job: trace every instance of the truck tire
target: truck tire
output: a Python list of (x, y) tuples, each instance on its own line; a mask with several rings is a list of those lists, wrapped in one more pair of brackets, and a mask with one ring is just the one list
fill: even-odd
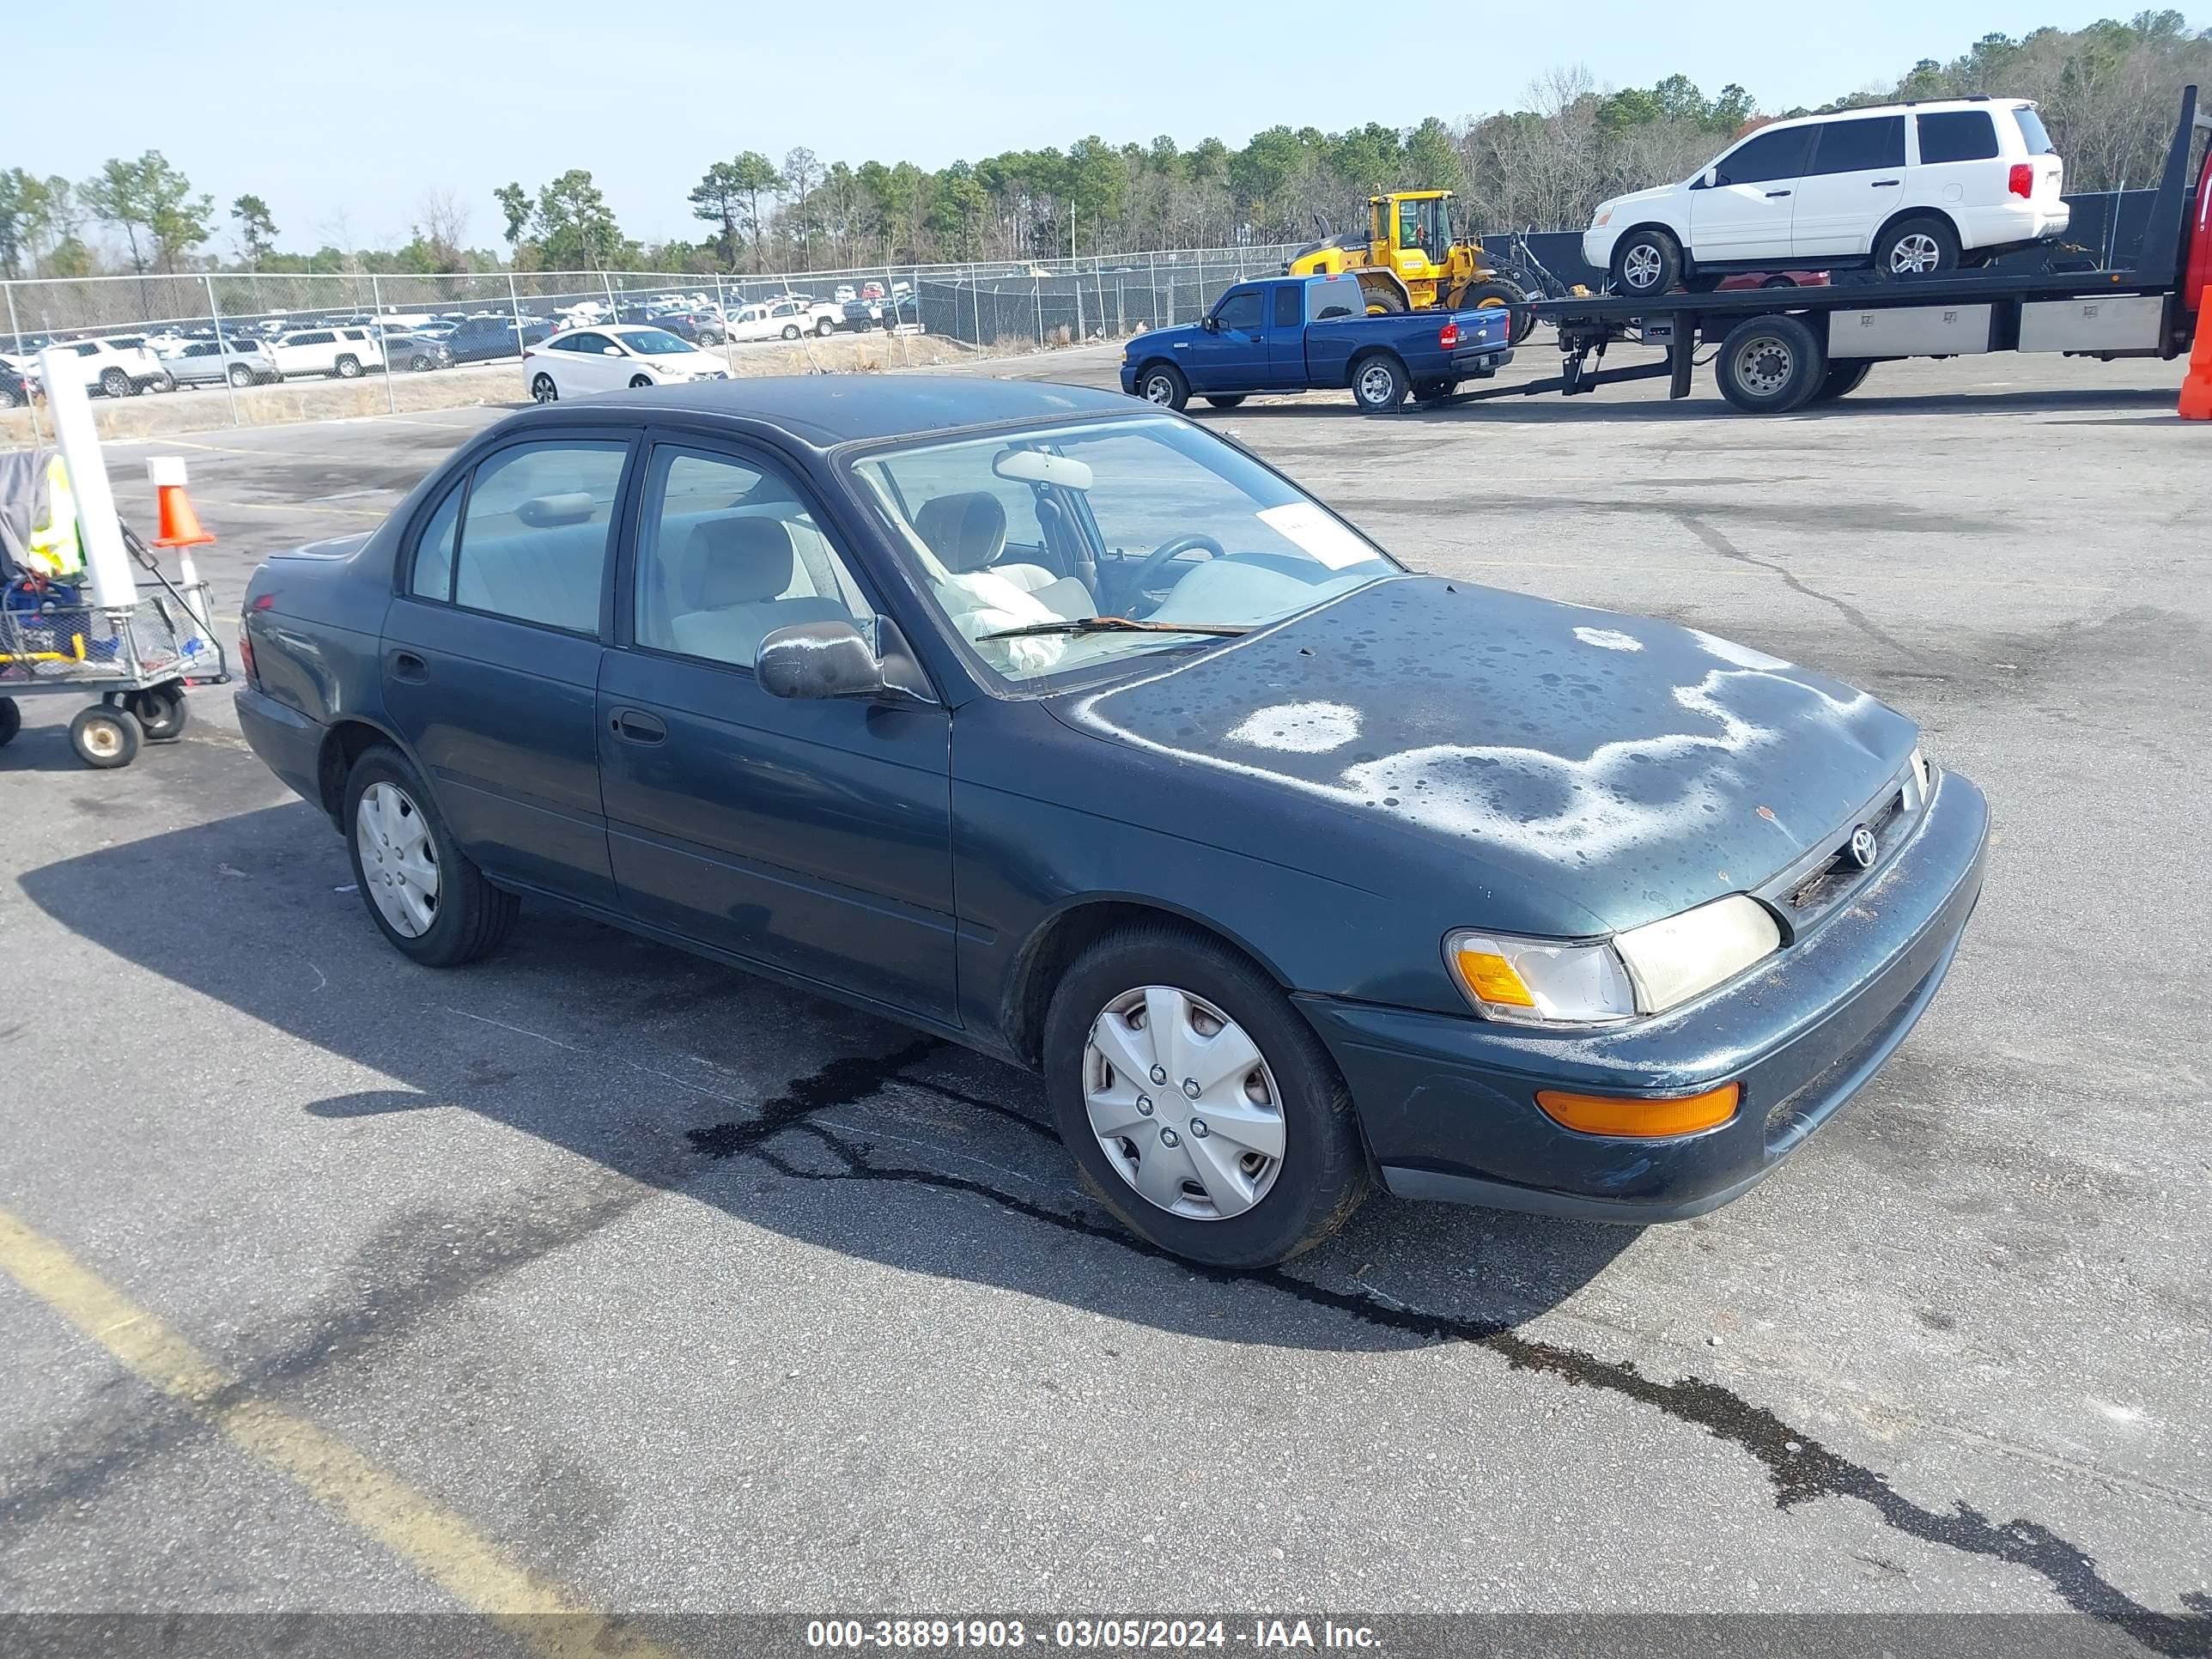
[(1955, 269), (1960, 264), (1960, 250), (1957, 232), (1948, 220), (1936, 215), (1919, 215), (1898, 222), (1878, 237), (1872, 251), (1875, 272), (1886, 279), (1928, 275)]
[(1859, 359), (1830, 362), (1810, 402), (1827, 402), (1846, 396), (1863, 382), (1873, 366), (1873, 359)]
[(1613, 252), (1609, 272), (1612, 291), (1640, 299), (1666, 292), (1681, 281), (1686, 269), (1682, 247), (1671, 234), (1658, 228), (1645, 228), (1631, 232), (1618, 242)]
[(1409, 377), (1402, 362), (1391, 351), (1372, 351), (1354, 361), (1350, 369), (1349, 381), (1355, 402), (1363, 413), (1380, 416), (1395, 413), (1402, 407), (1410, 389)]
[(1714, 365), (1721, 394), (1739, 410), (1757, 415), (1790, 412), (1809, 400), (1819, 391), (1826, 370), (1826, 350), (1810, 327), (1796, 316), (1781, 313), (1746, 319), (1727, 334)]
[(1223, 410), (1234, 409), (1245, 402), (1248, 394), (1232, 394), (1229, 395), (1208, 395), (1205, 399), (1212, 407)]
[(1157, 362), (1144, 367), (1137, 378), (1137, 394), (1146, 401), (1177, 410), (1184, 410), (1190, 394), (1188, 379), (1170, 362)]
[(1502, 308), (1509, 311), (1509, 343), (1517, 345), (1524, 342), (1534, 326), (1535, 318), (1528, 305), (1528, 295), (1517, 284), (1501, 279), (1468, 283), (1455, 304), (1454, 309), (1480, 309)]

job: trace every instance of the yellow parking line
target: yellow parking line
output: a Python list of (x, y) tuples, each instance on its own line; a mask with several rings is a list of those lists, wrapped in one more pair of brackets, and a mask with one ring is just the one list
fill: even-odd
[(196, 1413), (247, 1455), (292, 1478), (315, 1499), (415, 1567), (455, 1601), (503, 1626), (540, 1659), (598, 1659), (606, 1655), (665, 1659), (665, 1650), (626, 1633), (617, 1622), (585, 1609), (562, 1589), (512, 1560), (459, 1514), (377, 1467), (360, 1453), (301, 1416), (248, 1394), (241, 1382), (144, 1309), (9, 1212), (0, 1208), (0, 1271), (54, 1309), (140, 1378)]

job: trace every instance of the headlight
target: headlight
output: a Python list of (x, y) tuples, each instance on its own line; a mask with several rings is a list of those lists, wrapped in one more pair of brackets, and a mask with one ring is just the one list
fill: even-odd
[(1588, 1025), (1610, 1024), (1666, 1012), (1732, 978), (1780, 948), (1780, 928), (1770, 912), (1746, 895), (1733, 895), (1598, 943), (1562, 943), (1462, 930), (1448, 935), (1444, 945), (1447, 965), (1478, 1012), (1492, 1019), (1534, 1025)]
[(1611, 216), (1611, 210), (1608, 205), (1600, 209), (1594, 218), (1592, 225), (1593, 229), (1605, 227), (1609, 222)]

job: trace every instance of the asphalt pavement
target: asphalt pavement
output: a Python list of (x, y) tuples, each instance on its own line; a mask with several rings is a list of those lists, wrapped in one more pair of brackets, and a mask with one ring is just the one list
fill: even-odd
[[(1932, 753), (1988, 791), (1996, 825), (1986, 893), (1945, 990), (1888, 1068), (1768, 1184), (1701, 1221), (1638, 1231), (1376, 1200), (1341, 1236), (1282, 1271), (1214, 1276), (1139, 1248), (1080, 1194), (1030, 1078), (908, 1031), (534, 906), (495, 959), (442, 974), (401, 960), (366, 918), (338, 836), (243, 748), (223, 692), (195, 693), (188, 734), (113, 773), (80, 769), (49, 698), (0, 758), (0, 921), (12, 988), (0, 1033), (0, 1609), (124, 1612), (441, 1611), (556, 1587), (566, 1607), (644, 1613), (2070, 1613), (2088, 1636), (2170, 1655), (2212, 1651), (2212, 1274), (2208, 753), (2208, 430), (2172, 417), (2178, 366), (1990, 359), (1881, 366), (1857, 395), (1803, 416), (1757, 421), (1650, 386), (1364, 419), (1342, 394), (1256, 400), (1218, 422), (1419, 567), (1589, 605), (1666, 616), (1837, 673), (1922, 720)], [(269, 550), (366, 528), (493, 409), (243, 431), (111, 449), (125, 514), (149, 522), (145, 455), (186, 456), (222, 614)], [(1102, 381), (1112, 348), (990, 364), (989, 372)]]

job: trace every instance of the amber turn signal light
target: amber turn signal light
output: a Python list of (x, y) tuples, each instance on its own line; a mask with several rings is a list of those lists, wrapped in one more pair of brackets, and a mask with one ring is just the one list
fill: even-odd
[(1727, 1122), (1735, 1114), (1741, 1093), (1739, 1083), (1730, 1082), (1695, 1095), (1667, 1098), (1631, 1098), (1541, 1090), (1535, 1096), (1539, 1107), (1558, 1124), (1578, 1133), (1619, 1137), (1657, 1138), (1691, 1134)]

